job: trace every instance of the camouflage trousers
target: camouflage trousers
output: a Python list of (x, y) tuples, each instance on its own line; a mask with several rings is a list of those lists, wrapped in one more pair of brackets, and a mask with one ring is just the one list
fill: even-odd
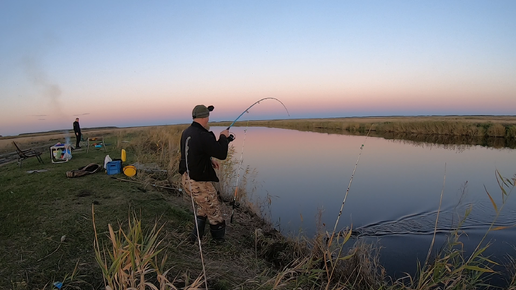
[(182, 186), (185, 191), (188, 195), (193, 196), (194, 201), (197, 206), (196, 213), (197, 216), (206, 216), (210, 224), (214, 225), (222, 223), (224, 219), (222, 215), (220, 207), (220, 203), (218, 199), (217, 191), (212, 183), (213, 182), (200, 182), (190, 179), (186, 171), (182, 176)]

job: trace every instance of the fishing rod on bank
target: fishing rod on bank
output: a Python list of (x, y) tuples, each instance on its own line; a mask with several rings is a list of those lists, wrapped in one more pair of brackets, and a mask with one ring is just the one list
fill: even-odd
[(332, 234), (330, 237), (330, 242), (329, 240), (330, 244), (335, 235), (340, 218), (343, 212), (344, 206), (346, 202), (353, 180), (357, 168), (366, 142), (374, 125), (375, 124), (371, 124), (371, 126), (366, 136), (362, 145), (361, 145), (359, 153), (350, 179), (342, 202), (341, 207), (334, 226)]
[(204, 260), (202, 248), (201, 237), (200, 235), (199, 224), (197, 217), (197, 212), (192, 191), (192, 189), (190, 177), (190, 173), (188, 164), (189, 142), (192, 136), (188, 136), (185, 143), (185, 160), (186, 168), (188, 179), (188, 189), (190, 193), (192, 208), (194, 216), (194, 224), (196, 232), (200, 255), (203, 273), (204, 275), (204, 283), (207, 290), (208, 288), (206, 270)]
[[(238, 169), (236, 182), (235, 186), (235, 190), (234, 194), (233, 199), (230, 203), (232, 207), (232, 211), (230, 221), (231, 224), (233, 221), (234, 213), (237, 206), (236, 200), (238, 195), (238, 185), (240, 174), (241, 167), (243, 159), (243, 152), (245, 143), (245, 139), (247, 131), (247, 127), (244, 131), (244, 139), (241, 152), (239, 163), (239, 167)], [(240, 114), (227, 128), (228, 131), (245, 113), (249, 113), (249, 110), (254, 106), (260, 103), (265, 100), (274, 100), (278, 102), (283, 106), (287, 113), (290, 118), (290, 116), (289, 112), (286, 106), (278, 99), (274, 97), (266, 97), (257, 101), (251, 105)], [(231, 134), (231, 139), (234, 140), (235, 136)]]
[[(328, 238), (327, 245), (331, 245), (335, 236), (338, 224), (344, 208), (351, 186), (352, 182), (364, 148), (365, 144), (374, 125), (375, 124), (371, 124), (371, 126), (365, 138), (363, 143), (360, 148), (359, 154), (349, 181), (347, 189), (342, 202), (341, 207), (334, 226), (332, 234)], [(325, 259), (330, 260), (331, 267), (331, 271), (329, 277), (332, 277), (336, 268), (336, 264), (333, 263), (333, 258), (331, 252), (324, 251)], [(351, 235), (352, 229), (350, 229), (343, 239), (348, 240)], [(340, 251), (338, 255), (340, 256)]]

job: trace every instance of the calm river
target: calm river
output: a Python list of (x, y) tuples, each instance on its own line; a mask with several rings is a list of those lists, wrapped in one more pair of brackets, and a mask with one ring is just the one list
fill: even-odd
[[(243, 148), (243, 165), (256, 170), (256, 175), (248, 190), (253, 192), (253, 197), (257, 199), (271, 198), (271, 203), (266, 212), (272, 222), (284, 235), (312, 237), (316, 232), (318, 216), (322, 212), (321, 222), (325, 224), (325, 231), (332, 232), (354, 168), (360, 153), (360, 158), (337, 230), (342, 230), (351, 226), (359, 234), (357, 238), (364, 239), (380, 246), (380, 261), (391, 276), (400, 277), (405, 272), (414, 273), (418, 260), (424, 263), (431, 241), (442, 191), (443, 196), (438, 226), (438, 236), (434, 248), (439, 249), (443, 244), (447, 234), (457, 223), (470, 205), (473, 209), (462, 228), (465, 234), (462, 239), (467, 251), (475, 247), (496, 215), (494, 208), (486, 192), (486, 188), (500, 209), (502, 202), (502, 194), (495, 176), (497, 169), (503, 177), (512, 178), (516, 172), (516, 149), (497, 149), (466, 145), (454, 146), (386, 139), (373, 137), (342, 135), (256, 127), (246, 128), (234, 126), (231, 130), (238, 137), (232, 144), (237, 152), (235, 156), (238, 161)], [(516, 227), (489, 233), (488, 240), (494, 244), (488, 249), (492, 259), (507, 263), (507, 254), (516, 257)], [(516, 196), (510, 196), (496, 222), (497, 226), (516, 226)], [(212, 127), (213, 131), (217, 134), (224, 128)]]

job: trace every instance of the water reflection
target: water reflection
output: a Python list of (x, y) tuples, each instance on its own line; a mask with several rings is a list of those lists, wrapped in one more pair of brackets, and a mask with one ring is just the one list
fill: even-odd
[[(271, 221), (286, 235), (304, 235), (311, 237), (315, 234), (319, 223), (325, 226), (324, 230), (332, 231), (358, 155), (362, 153), (337, 230), (342, 230), (351, 227), (355, 230), (354, 238), (378, 242), (381, 247), (381, 261), (391, 275), (396, 276), (414, 272), (418, 259), (427, 252), (433, 233), (438, 210), (440, 214), (437, 227), (438, 236), (436, 248), (441, 247), (446, 239), (446, 235), (455, 229), (469, 207), (472, 211), (461, 228), (465, 234), (462, 241), (466, 250), (475, 247), (497, 215), (486, 193), (488, 190), (499, 209), (502, 204), (502, 194), (495, 175), (497, 170), (506, 177), (512, 177), (516, 171), (516, 150), (504, 146), (500, 149), (488, 148), (481, 144), (473, 145), (447, 143), (442, 139), (438, 144), (425, 141), (385, 139), (385, 137), (371, 137), (297, 131), (293, 130), (251, 127), (244, 133), (244, 128), (231, 128), (237, 137), (233, 145), (238, 153), (242, 150), (242, 142), (245, 138), (244, 165), (257, 170), (255, 193), (257, 197), (273, 197), (270, 205)], [(495, 257), (502, 257), (508, 253), (516, 257), (511, 236), (516, 235), (516, 228), (511, 228), (490, 233), (488, 241), (494, 241), (488, 252)], [(516, 225), (516, 200), (513, 196), (507, 202), (494, 226), (510, 227)], [(438, 204), (442, 192), (443, 196), (441, 209)]]
[[(372, 131), (369, 135), (373, 137), (379, 137), (390, 140), (402, 140), (415, 142), (412, 144), (427, 143), (436, 145), (439, 144), (447, 146), (453, 149), (455, 146), (464, 147), (461, 145), (476, 145), (495, 148), (505, 148), (516, 149), (516, 138), (484, 137), (459, 136), (443, 135), (408, 134), (388, 132), (382, 134)], [(365, 136), (366, 134), (362, 132), (358, 132), (350, 133), (341, 129), (321, 128), (316, 128), (310, 129), (307, 128), (303, 129), (295, 129), (304, 132), (314, 132), (332, 134), (338, 134), (360, 136)]]
[(499, 148), (507, 148), (516, 149), (516, 140), (513, 138), (507, 138), (485, 137), (481, 138), (477, 137), (457, 136), (437, 135), (426, 135), (404, 134), (394, 134), (385, 134), (377, 136), (382, 137), (386, 139), (405, 140), (414, 144), (423, 143), (438, 144), (453, 148), (457, 146), (461, 147), (465, 147), (468, 145), (477, 145), (486, 147)]

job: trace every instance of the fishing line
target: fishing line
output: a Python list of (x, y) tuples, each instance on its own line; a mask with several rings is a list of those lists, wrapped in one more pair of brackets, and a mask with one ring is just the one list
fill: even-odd
[(243, 156), (247, 130), (249, 124), (249, 120), (244, 131), (244, 138), (242, 144), (242, 148), (240, 156), (239, 165), (237, 172), (237, 177), (235, 187), (234, 197), (232, 203), (231, 202), (232, 207), (232, 211), (230, 221), (230, 223), (233, 223), (234, 212), (236, 207), (236, 200), (238, 193), (238, 187), (240, 175), (240, 173), (242, 169), (243, 160)]
[(258, 104), (262, 101), (270, 99), (273, 100), (275, 100), (282, 104), (286, 111), (289, 117), (290, 117), (289, 111), (288, 110), (284, 104), (278, 99), (273, 97), (265, 97), (267, 98), (263, 98), (257, 101), (250, 106), (239, 115), (227, 128), (228, 131), (236, 122), (236, 121), (246, 113), (248, 113), (249, 108), (250, 109), (257, 104)]
[(197, 233), (197, 239), (199, 247), (200, 254), (203, 271), (205, 284), (206, 289), (208, 289), (206, 272), (201, 243), (200, 236), (198, 221), (197, 216), (197, 212), (195, 206), (192, 189), (191, 186), (191, 180), (189, 175), (188, 158), (189, 145), (188, 145), (190, 138), (191, 140), (191, 135), (186, 139), (185, 146), (185, 157), (186, 169), (188, 177), (188, 183), (191, 199), (192, 207), (194, 215), (194, 220)]

